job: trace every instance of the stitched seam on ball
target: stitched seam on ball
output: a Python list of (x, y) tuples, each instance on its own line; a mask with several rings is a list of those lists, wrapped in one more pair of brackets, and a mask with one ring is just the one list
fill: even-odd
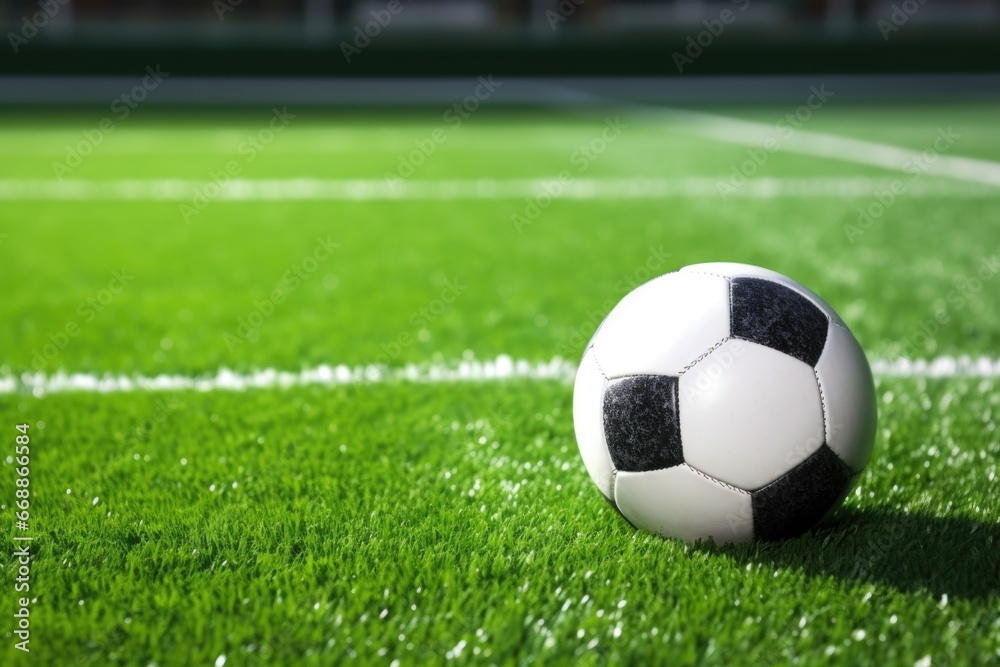
[(705, 271), (698, 270), (700, 271), (687, 271), (684, 273), (691, 275), (704, 275), (716, 277), (721, 278), (731, 283), (731, 277), (723, 275)]
[(637, 290), (648, 285), (650, 285), (660, 280), (672, 275), (679, 274), (681, 270), (675, 270), (655, 277), (650, 279), (644, 283), (638, 285), (622, 298), (616, 306), (608, 314), (609, 316), (622, 301)]
[(825, 442), (829, 447), (829, 441), (830, 435), (827, 414), (827, 409), (823, 387), (817, 370), (814, 368), (813, 370), (819, 391), (821, 403), (821, 408), (824, 425), (824, 438)]
[[(679, 269), (671, 272), (669, 272), (658, 276), (647, 281), (643, 285), (647, 285), (657, 281), (668, 276), (680, 273)], [(642, 286), (641, 284), (634, 289), (637, 289)]]
[(844, 325), (829, 317), (828, 318), (833, 325), (838, 327), (845, 331), (853, 336), (853, 335), (848, 328)]
[(605, 381), (610, 380), (610, 379), (604, 371), (600, 364), (596, 354), (596, 350), (593, 346), (590, 348), (593, 352), (592, 357), (594, 362)]
[(744, 495), (752, 495), (749, 491), (731, 485), (709, 475), (697, 469), (685, 462), (682, 465), (706, 479), (719, 485)]
[(685, 367), (678, 373), (678, 377), (683, 375), (701, 361), (724, 344), (730, 340), (731, 336), (726, 336), (715, 344), (705, 352)]

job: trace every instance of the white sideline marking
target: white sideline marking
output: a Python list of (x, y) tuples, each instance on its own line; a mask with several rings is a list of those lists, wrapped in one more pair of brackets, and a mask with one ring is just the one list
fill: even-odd
[[(863, 140), (805, 130), (798, 130), (786, 141), (778, 141), (782, 148), (791, 152), (902, 171), (906, 163), (914, 163), (926, 169), (925, 173), (963, 181), (1000, 186), (1000, 163), (984, 160), (940, 153), (933, 162), (922, 158), (923, 151)], [(721, 141), (759, 147), (769, 138), (775, 138), (775, 127), (760, 123), (692, 112), (680, 112), (701, 127), (704, 135)], [(932, 146), (938, 135), (926, 137), (928, 147)]]
[(0, 394), (21, 391), (39, 396), (47, 394), (80, 391), (90, 393), (193, 390), (198, 391), (240, 391), (253, 388), (280, 388), (311, 385), (333, 386), (372, 383), (400, 382), (433, 383), (471, 381), (499, 381), (518, 379), (572, 381), (576, 372), (576, 366), (557, 357), (548, 362), (532, 362), (501, 355), (492, 361), (464, 361), (449, 365), (437, 364), (419, 365), (411, 364), (398, 368), (375, 365), (352, 366), (342, 365), (324, 365), (295, 372), (270, 369), (241, 373), (222, 368), (213, 376), (196, 377), (175, 375), (139, 376), (56, 373), (52, 375), (27, 373), (19, 377), (0, 377)]
[[(575, 178), (563, 184), (555, 178), (523, 179), (412, 180), (391, 184), (383, 179), (234, 179), (220, 188), (211, 182), (179, 179), (131, 179), (108, 181), (37, 179), (0, 179), (0, 200), (15, 201), (171, 201), (193, 205), (196, 192), (205, 195), (207, 200), (234, 201), (276, 201), (309, 200), (339, 201), (414, 200), (494, 200), (530, 198), (551, 193), (562, 199), (643, 198), (704, 198), (720, 196), (719, 185), (725, 179), (704, 177), (666, 177), (662, 178)], [(761, 177), (748, 179), (744, 186), (727, 193), (727, 197), (757, 199), (829, 197), (840, 198), (865, 198), (890, 188), (896, 179), (863, 177)], [(907, 183), (907, 197), (998, 197), (1000, 190), (980, 183), (965, 183), (948, 180), (921, 179)]]
[(977, 378), (989, 378), (1000, 377), (1000, 358), (995, 359), (983, 356), (975, 358), (963, 355), (958, 357), (944, 356), (929, 360), (919, 359), (914, 360), (903, 358), (892, 360), (874, 360), (871, 364), (873, 374), (877, 377), (947, 378), (966, 377)]
[[(936, 128), (933, 134), (925, 138), (926, 144), (919, 150), (797, 128), (788, 139), (780, 136), (777, 124), (751, 121), (704, 112), (634, 103), (624, 105), (609, 98), (570, 88), (561, 89), (571, 103), (588, 102), (615, 105), (636, 116), (654, 120), (679, 121), (685, 128), (703, 137), (726, 143), (761, 148), (769, 138), (775, 140), (781, 151), (838, 160), (913, 174), (906, 166), (915, 162), (920, 166), (920, 175), (934, 175), (969, 183), (977, 183), (995, 187), (1000, 186), (1000, 162), (947, 154), (961, 138), (949, 144), (944, 150), (938, 149), (933, 161), (923, 158), (923, 151), (932, 148), (943, 132), (946, 138), (954, 126)], [(575, 107), (560, 103), (559, 108), (575, 111)], [(667, 127), (671, 132), (677, 129)]]
[[(502, 355), (493, 360), (456, 362), (452, 364), (410, 364), (400, 368), (372, 365), (356, 366), (324, 365), (295, 372), (270, 369), (244, 373), (221, 368), (214, 376), (157, 375), (149, 376), (112, 374), (58, 373), (52, 375), (29, 373), (19, 376), (0, 376), (0, 394), (30, 394), (39, 397), (49, 394), (70, 392), (105, 393), (148, 391), (241, 391), (249, 389), (282, 388), (313, 385), (334, 386), (370, 383), (411, 382), (415, 383), (494, 382), (522, 379), (571, 383), (576, 375), (576, 365), (559, 357), (546, 362), (518, 360)], [(917, 359), (874, 360), (871, 367), (876, 377), (919, 378), (992, 378), (1000, 376), (1000, 358), (945, 357), (928, 360)]]
[[(939, 137), (938, 130), (932, 135), (926, 137), (926, 147), (917, 150), (881, 143), (801, 129), (796, 130), (787, 140), (780, 137), (776, 125), (739, 119), (701, 112), (646, 106), (631, 106), (632, 111), (643, 115), (681, 121), (700, 136), (727, 143), (761, 148), (768, 139), (774, 139), (783, 151), (906, 172), (907, 165), (919, 166), (921, 175), (934, 175), (965, 182), (983, 184), (995, 187), (1000, 186), (1000, 162), (947, 154), (955, 144), (948, 145), (944, 153), (938, 148), (936, 158), (929, 160), (923, 157), (924, 150), (931, 148)], [(945, 127), (939, 131), (949, 132), (953, 127)]]

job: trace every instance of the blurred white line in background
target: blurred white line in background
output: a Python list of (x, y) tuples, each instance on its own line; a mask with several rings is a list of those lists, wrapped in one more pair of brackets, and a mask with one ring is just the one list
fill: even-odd
[(680, 122), (686, 132), (721, 142), (752, 147), (762, 147), (768, 140), (777, 141), (782, 151), (869, 166), (873, 166), (910, 174), (917, 173), (1000, 187), (1000, 163), (992, 161), (955, 155), (941, 155), (953, 145), (962, 146), (962, 128), (949, 126), (936, 128), (926, 137), (927, 147), (917, 150), (893, 145), (802, 129), (796, 129), (787, 139), (782, 137), (775, 125), (692, 111), (651, 107), (632, 107), (634, 113)]
[(902, 180), (908, 197), (968, 198), (1000, 196), (1000, 188), (981, 183), (925, 178), (917, 180), (863, 177), (751, 177), (739, 189), (725, 188), (725, 180), (706, 177), (675, 177), (643, 178), (619, 177), (579, 178), (570, 176), (527, 179), (405, 180), (391, 183), (383, 179), (326, 179), (304, 178), (267, 179), (233, 179), (224, 184), (205, 181), (174, 179), (130, 179), (105, 181), (74, 179), (0, 179), (0, 201), (66, 200), (71, 201), (162, 201), (191, 202), (198, 193), (214, 193), (209, 199), (219, 201), (282, 201), (305, 200), (345, 201), (412, 200), (499, 200), (548, 195), (556, 199), (592, 199), (619, 198), (652, 199), (720, 197), (758, 199), (831, 197), (836, 198), (868, 198)]

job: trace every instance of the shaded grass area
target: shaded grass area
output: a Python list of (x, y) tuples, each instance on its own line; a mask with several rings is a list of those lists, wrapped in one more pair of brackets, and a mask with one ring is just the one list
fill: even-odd
[(223, 653), (238, 665), (258, 657), (266, 664), (329, 664), (349, 660), (424, 664), (448, 659), (522, 665), (547, 660), (588, 664), (679, 661), (705, 664), (815, 662), (911, 664), (926, 656), (953, 664), (983, 664), (998, 654), (997, 496), (992, 492), (1000, 449), (993, 422), (1000, 395), (990, 381), (881, 381), (882, 420), (875, 458), (835, 521), (793, 541), (720, 547), (690, 546), (634, 531), (602, 500), (579, 461), (571, 426), (571, 387), (552, 382), (445, 385), (394, 384), (208, 394), (55, 395), (44, 399), (0, 398), (0, 421), (33, 424), (32, 487), (37, 556), (33, 568), (38, 659), (52, 664), (210, 664)]

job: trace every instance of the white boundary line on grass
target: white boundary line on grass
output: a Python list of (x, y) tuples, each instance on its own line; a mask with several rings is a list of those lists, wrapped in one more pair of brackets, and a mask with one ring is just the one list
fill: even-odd
[[(234, 179), (222, 186), (209, 182), (179, 179), (130, 179), (103, 181), (70, 179), (0, 179), (0, 201), (171, 201), (191, 204), (197, 192), (215, 201), (273, 201), (318, 200), (328, 201), (495, 200), (531, 198), (554, 192), (557, 198), (586, 200), (608, 198), (650, 199), (718, 197), (721, 179), (703, 177), (609, 178), (575, 178), (566, 183), (554, 178), (522, 179), (410, 180), (391, 184), (383, 179), (327, 179), (305, 178), (266, 179)], [(743, 187), (727, 193), (727, 197), (757, 199), (829, 197), (838, 198), (869, 198), (876, 192), (890, 189), (896, 178), (846, 177), (764, 177), (749, 179)], [(907, 197), (1000, 197), (1000, 189), (979, 183), (924, 179), (907, 184)]]
[[(677, 123), (681, 128), (666, 124), (661, 128), (673, 132), (680, 130), (720, 142), (763, 149), (768, 140), (777, 141), (781, 151), (831, 159), (912, 174), (908, 166), (919, 165), (919, 174), (939, 176), (961, 182), (982, 184), (996, 188), (1000, 185), (1000, 162), (951, 154), (945, 155), (938, 148), (930, 160), (924, 153), (940, 138), (947, 139), (949, 148), (955, 142), (951, 135), (954, 126), (938, 127), (933, 135), (926, 137), (927, 146), (920, 150), (804, 129), (795, 129), (791, 137), (781, 138), (777, 123), (770, 124), (699, 111), (637, 103), (629, 103), (568, 86), (559, 86), (563, 99), (554, 107), (575, 113), (578, 103), (594, 103), (622, 111), (635, 117)], [(961, 127), (955, 137), (961, 141)]]
[[(630, 106), (631, 110), (644, 115), (682, 122), (698, 135), (726, 143), (761, 148), (768, 139), (778, 140), (780, 150), (799, 154), (833, 159), (856, 164), (879, 167), (895, 171), (905, 171), (906, 165), (919, 164), (923, 173), (970, 183), (1000, 186), (1000, 163), (992, 161), (955, 155), (936, 154), (931, 160), (925, 159), (923, 151), (881, 143), (801, 129), (796, 130), (787, 140), (780, 139), (775, 125), (739, 119), (701, 112), (646, 106)], [(929, 147), (940, 136), (936, 133), (926, 137)], [(948, 132), (953, 128), (949, 127), (939, 131)]]
[[(0, 375), (0, 395), (29, 394), (38, 397), (49, 394), (70, 392), (97, 393), (180, 391), (241, 391), (249, 389), (284, 388), (309, 385), (332, 386), (402, 382), (424, 383), (497, 382), (520, 379), (571, 383), (575, 377), (576, 365), (559, 357), (546, 362), (515, 360), (505, 354), (491, 360), (458, 362), (451, 364), (410, 364), (403, 367), (324, 365), (295, 372), (268, 369), (245, 373), (222, 369), (213, 376), (158, 375), (154, 376), (79, 373), (25, 374), (20, 377)], [(874, 361), (871, 368), (877, 378), (994, 378), (1000, 376), (1000, 358), (943, 356), (928, 360), (895, 359)]]

